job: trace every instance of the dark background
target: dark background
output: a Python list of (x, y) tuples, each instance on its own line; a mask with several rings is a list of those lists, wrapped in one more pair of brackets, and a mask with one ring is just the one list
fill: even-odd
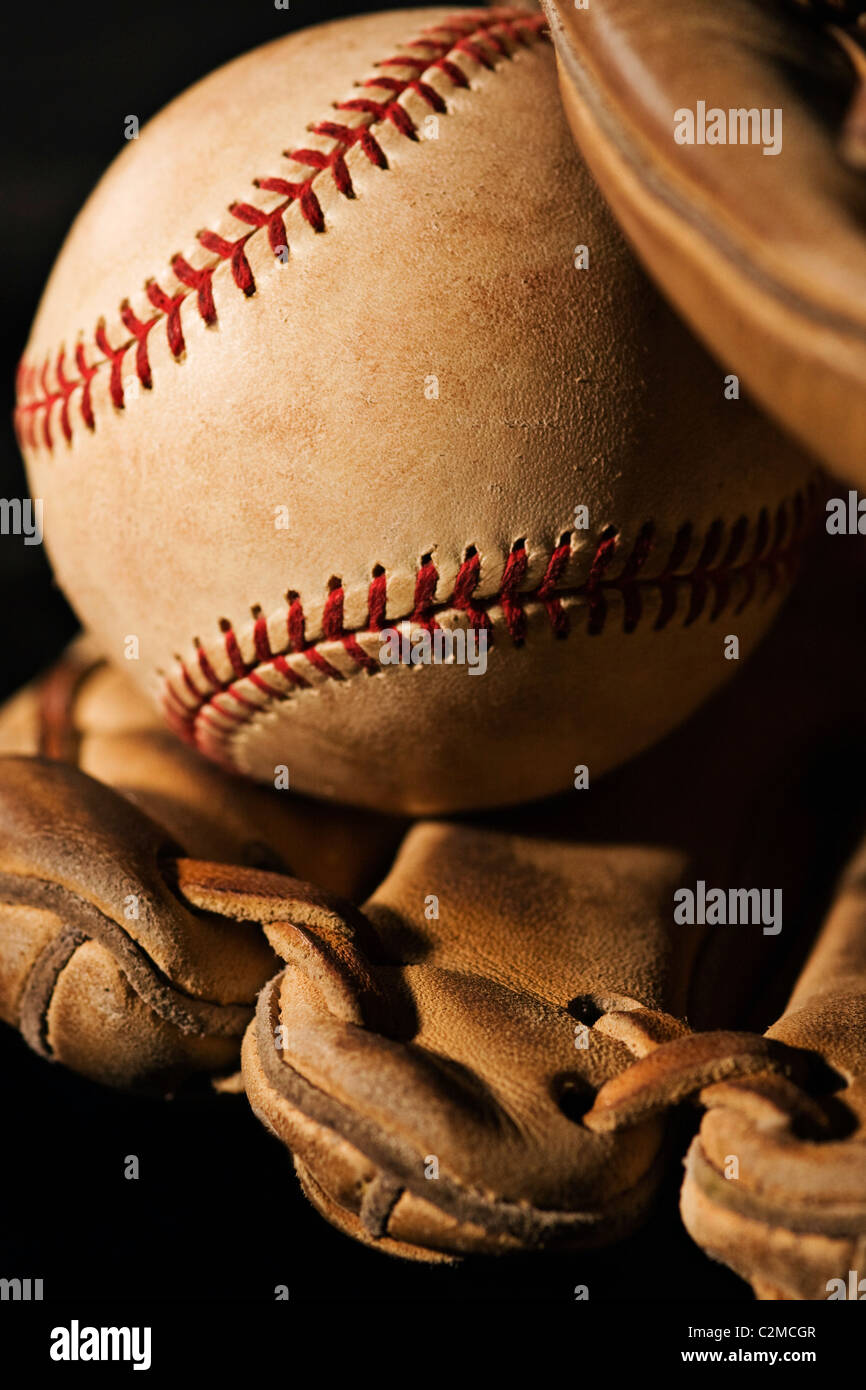
[[(591, 1299), (751, 1300), (749, 1288), (694, 1247), (677, 1219), (680, 1164), (697, 1112), (679, 1116), (668, 1179), (651, 1225), (630, 1241), (600, 1254), (468, 1261), (458, 1268), (409, 1265), (361, 1248), (326, 1225), (302, 1197), (285, 1150), (262, 1129), (242, 1097), (216, 1097), (202, 1083), (169, 1101), (141, 1099), (104, 1090), (34, 1056), (12, 1029), (0, 1027), (0, 1075), (3, 1079), (2, 1216), (0, 1276), (44, 1278), (46, 1299), (78, 1297), (181, 1300), (272, 1300), (275, 1284), (287, 1284), (295, 1300), (573, 1300), (574, 1285), (588, 1283)], [(353, 12), (396, 5), (293, 2), (288, 13), (267, 2), (227, 3), (223, 0), (152, 0), (146, 4), (19, 4), (7, 10), (2, 89), (8, 104), (3, 143), (4, 170), (2, 387), (4, 395), (0, 496), (27, 496), (23, 470), (10, 423), (15, 369), (45, 280), (73, 217), (123, 142), (123, 119), (132, 112), (144, 122), (187, 85), (249, 48), (306, 25)], [(5, 536), (0, 545), (0, 698), (52, 661), (76, 626), (52, 581), (42, 549)], [(124, 1157), (140, 1157), (140, 1181), (123, 1180)]]

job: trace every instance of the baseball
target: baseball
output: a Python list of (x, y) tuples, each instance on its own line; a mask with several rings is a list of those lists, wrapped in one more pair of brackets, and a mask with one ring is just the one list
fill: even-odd
[(147, 691), (182, 738), (233, 771), (319, 796), (419, 814), (521, 801), (573, 787), (577, 767), (593, 778), (652, 743), (692, 712), (749, 654), (780, 604), (811, 506), (813, 465), (737, 395), (735, 379), (703, 353), (641, 274), (576, 152), (559, 104), (554, 57), (542, 14), (514, 9), (434, 9), (370, 15), (311, 28), (241, 57), (189, 90), (129, 141), (76, 220), (51, 276), (21, 362), (16, 423), (57, 578), (100, 649)]

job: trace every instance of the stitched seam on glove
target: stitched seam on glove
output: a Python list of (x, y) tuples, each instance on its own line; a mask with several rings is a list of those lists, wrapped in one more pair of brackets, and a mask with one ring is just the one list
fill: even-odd
[(87, 903), (62, 885), (29, 880), (16, 881), (13, 875), (0, 875), (0, 897), (4, 902), (32, 904), (51, 909), (65, 926), (33, 961), (18, 1004), (22, 1032), (31, 1047), (45, 1057), (50, 1055), (47, 1039), (47, 1019), (57, 981), (81, 946), (92, 940), (110, 953), (137, 996), (160, 1018), (185, 1034), (200, 1036), (240, 1036), (252, 1012), (252, 1004), (235, 1001), (222, 1003), (189, 993), (167, 976), (133, 937), (92, 903)]

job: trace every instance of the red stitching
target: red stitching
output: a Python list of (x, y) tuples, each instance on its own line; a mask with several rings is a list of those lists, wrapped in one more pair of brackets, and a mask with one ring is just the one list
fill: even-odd
[(197, 271), (178, 253), (171, 260), (172, 271), (178, 280), (196, 291), (198, 313), (207, 326), (211, 326), (216, 323), (217, 317), (213, 298), (212, 277), (216, 265)]
[(543, 602), (553, 629), (557, 636), (562, 637), (567, 636), (569, 631), (569, 623), (560, 598), (555, 591), (570, 558), (570, 535), (566, 534), (551, 556), (542, 581), (535, 596)]
[(247, 296), (251, 296), (255, 291), (255, 282), (246, 254), (246, 245), (252, 233), (248, 233), (232, 242), (208, 230), (204, 230), (198, 233), (198, 239), (205, 248), (229, 263), (235, 284)]
[(246, 253), (249, 239), (264, 229), (275, 257), (287, 254), (284, 214), (294, 204), (315, 232), (325, 231), (325, 216), (313, 184), (330, 173), (341, 196), (355, 196), (345, 154), (356, 146), (376, 168), (388, 168), (386, 155), (373, 131), (377, 125), (389, 124), (407, 139), (417, 140), (417, 127), (400, 100), (412, 92), (438, 115), (449, 111), (445, 99), (421, 74), (437, 71), (455, 88), (468, 88), (470, 79), (451, 55), (462, 56), (487, 70), (496, 70), (500, 60), (510, 61), (511, 49), (547, 38), (544, 15), (503, 6), (458, 16), (426, 29), (404, 47), (425, 50), (422, 57), (400, 52), (376, 65), (377, 69), (401, 69), (414, 75), (406, 79), (389, 74), (366, 78), (360, 89), (388, 92), (386, 101), (363, 95), (336, 103), (336, 111), (358, 117), (357, 125), (329, 118), (310, 127), (315, 134), (335, 142), (330, 152), (301, 148), (284, 152), (286, 158), (313, 171), (300, 180), (274, 177), (254, 181), (254, 186), (282, 198), (277, 207), (269, 211), (242, 200), (229, 205), (229, 213), (251, 229), (233, 240), (206, 228), (197, 234), (198, 243), (215, 258), (207, 265), (196, 269), (180, 253), (171, 257), (170, 268), (182, 289), (171, 293), (151, 278), (144, 288), (155, 315), (143, 323), (124, 300), (119, 309), (120, 321), (130, 336), (114, 348), (108, 341), (105, 319), (99, 321), (89, 348), (103, 354), (87, 365), (83, 340), (76, 344), (77, 379), (66, 376), (64, 348), (57, 352), (54, 363), (55, 385), (50, 384), (51, 356), (38, 368), (22, 361), (19, 371), (15, 425), (21, 447), (53, 449), (52, 411), (59, 402), (61, 432), (68, 445), (72, 443), (71, 396), (81, 389), (80, 416), (87, 429), (95, 429), (91, 381), (97, 371), (109, 366), (109, 395), (116, 409), (124, 408), (122, 374), (125, 355), (135, 345), (135, 371), (143, 388), (153, 387), (147, 340), (156, 325), (164, 325), (171, 354), (177, 362), (185, 356), (185, 343), (180, 319), (181, 307), (192, 294), (200, 317), (208, 327), (218, 322), (212, 281), (219, 264), (228, 264), (234, 285), (248, 298), (256, 293), (256, 282)]
[(373, 575), (368, 592), (368, 627), (371, 632), (381, 632), (386, 625), (387, 577), (384, 569), (378, 566)]
[(500, 600), (507, 629), (515, 645), (522, 645), (526, 631), (526, 618), (520, 588), (524, 581), (527, 567), (525, 539), (522, 538), (515, 542), (506, 562), (500, 586)]
[(435, 592), (439, 577), (433, 561), (429, 556), (424, 556), (416, 576), (415, 593), (411, 621), (414, 625), (432, 629), (437, 626), (433, 613), (435, 598)]
[(179, 358), (185, 350), (185, 344), (180, 317), (180, 308), (186, 297), (182, 292), (170, 297), (153, 279), (146, 282), (146, 292), (149, 299), (156, 309), (166, 316), (166, 327), (169, 346), (174, 358)]
[[(567, 587), (567, 568), (572, 557), (572, 534), (565, 533), (549, 555), (540, 583), (526, 590), (528, 560), (525, 537), (515, 541), (506, 559), (497, 592), (476, 598), (482, 564), (476, 548), (468, 545), (448, 597), (436, 599), (440, 575), (432, 556), (426, 553), (418, 562), (412, 611), (399, 617), (386, 615), (388, 577), (380, 564), (375, 567), (369, 587), (367, 617), (360, 627), (347, 631), (344, 625), (344, 586), (338, 577), (330, 580), (321, 623), (322, 637), (309, 643), (304, 637), (305, 619), (297, 593), (287, 594), (286, 646), (274, 655), (260, 604), (253, 607), (252, 661), (244, 662), (241, 643), (230, 621), (221, 620), (222, 646), (232, 674), (220, 680), (199, 639), (194, 639), (195, 662), (204, 684), (197, 683), (180, 656), (175, 676), (163, 676), (163, 710), (171, 726), (211, 757), (230, 762), (224, 747), (228, 733), (220, 718), (234, 728), (246, 725), (272, 703), (279, 703), (311, 685), (285, 658), (290, 654), (300, 655), (327, 680), (347, 679), (320, 648), (339, 642), (358, 670), (374, 676), (381, 669), (377, 660), (364, 651), (359, 639), (403, 623), (432, 630), (446, 611), (465, 613), (469, 626), (486, 628), (491, 643), (497, 634), (492, 612), (501, 611), (501, 622), (515, 647), (522, 647), (527, 633), (527, 604), (542, 604), (555, 637), (566, 638), (573, 629), (575, 603), (566, 611), (565, 601), (583, 600), (586, 609), (585, 634), (594, 638), (609, 626), (611, 595), (620, 595), (623, 632), (631, 635), (642, 620), (648, 595), (654, 590), (660, 597), (654, 630), (664, 629), (673, 618), (683, 586), (688, 588), (688, 604), (681, 624), (686, 628), (702, 618), (713, 623), (729, 609), (735, 579), (746, 587), (732, 614), (736, 617), (756, 595), (763, 577), (765, 598), (777, 588), (781, 573), (790, 574), (818, 503), (818, 485), (811, 481), (803, 491), (778, 506), (774, 517), (764, 508), (751, 525), (745, 516), (728, 525), (715, 519), (702, 536), (698, 558), (688, 572), (681, 568), (697, 537), (691, 522), (677, 530), (662, 570), (648, 579), (643, 572), (658, 543), (655, 523), (645, 522), (618, 573), (610, 573), (621, 558), (619, 531), (609, 526), (599, 535), (585, 582)], [(243, 678), (266, 699), (262, 705), (237, 687)], [(289, 689), (281, 689), (270, 673), (281, 675)], [(750, 532), (755, 542), (747, 549)]]
[(155, 316), (145, 323), (137, 318), (127, 300), (121, 306), (121, 316), (125, 327), (131, 332), (136, 343), (136, 371), (142, 386), (149, 390), (153, 387), (147, 350), (147, 339), (151, 330), (158, 320)]
[(490, 630), (492, 626), (487, 612), (473, 603), (473, 594), (480, 581), (480, 559), (474, 547), (470, 547), (456, 577), (451, 603), (454, 609), (465, 612), (468, 617), (470, 626)]

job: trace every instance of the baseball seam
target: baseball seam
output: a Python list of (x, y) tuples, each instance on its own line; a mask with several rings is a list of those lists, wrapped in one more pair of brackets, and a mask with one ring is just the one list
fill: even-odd
[[(701, 537), (690, 522), (677, 530), (662, 570), (651, 578), (642, 573), (658, 542), (654, 523), (646, 521), (621, 566), (621, 536), (613, 526), (600, 534), (585, 581), (568, 586), (567, 571), (573, 556), (573, 533), (565, 532), (546, 560), (541, 582), (527, 588), (528, 555), (525, 538), (514, 541), (495, 592), (477, 595), (482, 563), (476, 547), (469, 544), (449, 594), (437, 597), (439, 574), (431, 554), (423, 555), (415, 576), (413, 608), (398, 615), (388, 615), (388, 575), (376, 564), (367, 591), (367, 615), (361, 626), (344, 627), (344, 586), (339, 576), (331, 578), (321, 617), (321, 635), (309, 641), (305, 614), (299, 594), (290, 590), (276, 623), (253, 604), (252, 621), (239, 631), (227, 618), (220, 621), (221, 639), (207, 646), (195, 637), (190, 658), (176, 657), (176, 669), (162, 677), (161, 703), (165, 717), (180, 736), (218, 762), (234, 768), (230, 744), (242, 729), (277, 705), (324, 682), (385, 672), (378, 653), (382, 631), (403, 625), (415, 630), (462, 625), (486, 631), (491, 646), (499, 634), (519, 648), (528, 637), (530, 616), (542, 612), (555, 638), (564, 639), (572, 632), (574, 611), (586, 610), (585, 634), (597, 637), (607, 628), (612, 596), (621, 608), (623, 633), (634, 633), (647, 613), (647, 598), (656, 596), (654, 630), (664, 630), (682, 610), (681, 594), (687, 594), (682, 626), (690, 626), (702, 617), (711, 622), (730, 610), (735, 617), (757, 596), (765, 600), (776, 590), (781, 574), (789, 578), (816, 506), (819, 489), (814, 482), (777, 507), (774, 519), (764, 507), (752, 523), (744, 515), (728, 526), (717, 518)], [(697, 541), (701, 549), (691, 569), (681, 569)], [(274, 643), (273, 633), (282, 631), (283, 639)]]
[[(151, 314), (141, 318), (126, 298), (119, 307), (119, 324), (127, 335), (113, 347), (104, 317), (99, 320), (90, 344), (80, 337), (73, 352), (76, 373), (68, 365), (65, 344), (54, 355), (53, 383), (51, 377), (51, 353), (40, 367), (23, 359), (18, 369), (14, 423), (21, 447), (54, 449), (53, 413), (59, 407), (60, 432), (69, 446), (73, 437), (72, 399), (78, 391), (80, 420), (92, 432), (97, 426), (92, 394), (94, 376), (109, 368), (109, 396), (116, 411), (125, 409), (124, 362), (133, 348), (136, 378), (145, 391), (154, 387), (147, 341), (154, 330), (163, 326), (172, 358), (179, 363), (187, 352), (180, 311), (192, 294), (199, 316), (208, 328), (218, 323), (213, 278), (220, 265), (229, 266), (232, 282), (248, 298), (258, 290), (246, 250), (251, 238), (264, 230), (277, 261), (289, 251), (284, 216), (296, 204), (304, 221), (317, 233), (326, 231), (326, 219), (315, 185), (329, 173), (339, 194), (348, 199), (355, 197), (346, 154), (356, 146), (373, 166), (387, 171), (388, 159), (374, 131), (387, 124), (408, 140), (418, 141), (418, 128), (402, 98), (414, 93), (436, 115), (448, 115), (447, 102), (427, 78), (440, 73), (453, 89), (470, 88), (470, 79), (458, 58), (493, 72), (520, 47), (548, 37), (544, 15), (508, 7), (455, 15), (445, 23), (427, 27), (400, 52), (376, 65), (376, 73), (359, 84), (362, 94), (333, 104), (343, 119), (326, 119), (308, 127), (313, 135), (334, 141), (330, 150), (302, 148), (284, 151), (284, 158), (311, 171), (304, 179), (269, 178), (252, 180), (254, 186), (281, 199), (270, 211), (246, 201), (234, 201), (227, 211), (246, 230), (234, 239), (206, 229), (197, 233), (198, 244), (214, 258), (198, 268), (180, 253), (170, 258), (172, 281), (149, 279), (144, 287)], [(412, 77), (396, 76), (401, 69)]]

